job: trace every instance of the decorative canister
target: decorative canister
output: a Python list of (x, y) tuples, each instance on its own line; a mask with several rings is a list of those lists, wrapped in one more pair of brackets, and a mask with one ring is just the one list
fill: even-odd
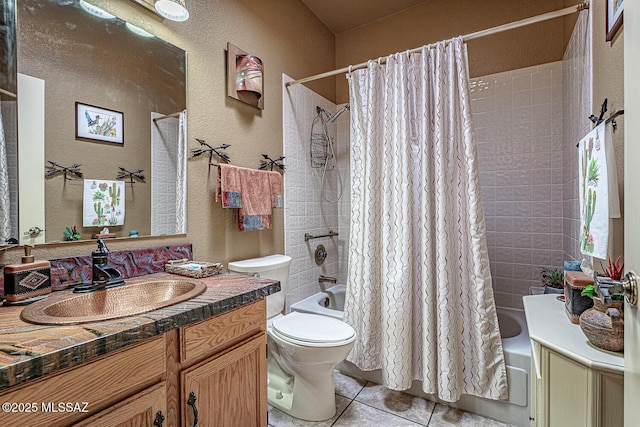
[(624, 324), (623, 313), (621, 310), (623, 301), (613, 301), (610, 305), (605, 305), (597, 298), (592, 298), (594, 303), (594, 307), (585, 311), (581, 314), (579, 323), (582, 330), (590, 342), (595, 346), (606, 350), (620, 352), (624, 350)]
[(586, 310), (592, 307), (594, 304), (591, 298), (592, 297), (580, 295), (586, 286), (594, 282), (592, 277), (588, 276), (581, 272), (575, 271), (565, 271), (565, 312), (572, 323), (578, 324), (580, 315)]

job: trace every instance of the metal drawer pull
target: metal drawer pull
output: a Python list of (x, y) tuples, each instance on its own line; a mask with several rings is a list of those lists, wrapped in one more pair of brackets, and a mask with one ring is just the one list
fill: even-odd
[(198, 425), (198, 411), (195, 403), (197, 399), (194, 393), (192, 392), (191, 391), (188, 399), (187, 404), (192, 407), (194, 416), (194, 421), (192, 427), (197, 427)]
[(158, 411), (156, 414), (155, 421), (154, 419), (153, 425), (158, 427), (162, 427), (165, 417), (163, 416), (161, 411)]

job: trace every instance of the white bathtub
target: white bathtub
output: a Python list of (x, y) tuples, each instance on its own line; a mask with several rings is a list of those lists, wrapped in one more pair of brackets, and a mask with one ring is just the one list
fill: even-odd
[(291, 311), (295, 311), (307, 313), (321, 314), (342, 320), (345, 300), (346, 286), (339, 284), (327, 289), (324, 292), (320, 292), (291, 305)]
[[(529, 416), (530, 389), (529, 384), (531, 361), (529, 335), (523, 310), (508, 308), (498, 307), (497, 312), (506, 364), (509, 387), (509, 399), (505, 401), (497, 401), (484, 399), (473, 396), (465, 395), (455, 404), (446, 404), (471, 412), (512, 424), (525, 427), (530, 425)], [(291, 311), (321, 314), (342, 319), (346, 289), (346, 285), (335, 285), (324, 292), (320, 292), (291, 305)], [(345, 361), (336, 366), (339, 370), (347, 374), (381, 384), (381, 371), (361, 371), (354, 365), (349, 362)], [(435, 400), (434, 396), (424, 394), (419, 384), (415, 384), (407, 393)]]

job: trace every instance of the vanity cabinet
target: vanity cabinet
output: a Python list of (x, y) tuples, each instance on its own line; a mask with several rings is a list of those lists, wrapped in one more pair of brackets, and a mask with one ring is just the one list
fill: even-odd
[(558, 353), (536, 341), (532, 341), (532, 370), (534, 374), (531, 383), (532, 392), (531, 409), (531, 425), (539, 427), (623, 427), (623, 374), (590, 367)]
[(266, 304), (263, 300), (181, 329), (180, 334), (181, 366), (180, 377), (181, 413), (181, 426), (196, 426), (195, 417), (197, 412), (197, 426), (208, 427), (267, 426), (267, 412), (266, 323)]
[[(39, 426), (156, 427), (196, 426), (194, 407), (198, 413), (197, 427), (250, 426), (267, 426), (266, 319), (266, 301), (262, 299), (196, 323), (174, 330), (76, 367), (11, 388), (0, 393), (0, 403), (9, 402), (34, 404), (31, 411), (25, 411), (24, 405), (15, 412), (0, 412), (0, 426)], [(67, 402), (80, 404), (68, 412), (64, 404), (61, 411), (58, 405)], [(188, 399), (193, 394), (193, 402)]]
[(15, 412), (0, 411), (0, 426), (43, 426), (50, 427), (70, 425), (81, 420), (127, 400), (131, 396), (161, 382), (166, 371), (165, 354), (165, 336), (158, 336), (147, 341), (74, 368), (12, 388), (0, 393), (0, 402), (16, 404)]
[(121, 402), (73, 426), (75, 427), (141, 427), (143, 426), (156, 427), (168, 426), (165, 422), (167, 412), (166, 408), (167, 406), (166, 383), (162, 382)]
[(181, 425), (188, 426), (196, 425), (194, 414), (198, 414), (198, 426), (234, 427), (239, 426), (266, 426), (267, 409), (266, 404), (267, 400), (265, 382), (266, 378), (265, 355), (266, 337), (262, 334), (251, 339), (221, 356), (212, 358), (181, 372), (182, 420)]

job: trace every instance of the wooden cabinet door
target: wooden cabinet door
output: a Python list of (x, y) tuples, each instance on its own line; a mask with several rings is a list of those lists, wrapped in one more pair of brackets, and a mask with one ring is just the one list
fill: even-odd
[(550, 427), (588, 427), (594, 424), (595, 409), (591, 404), (591, 397), (593, 393), (592, 377), (588, 368), (554, 352), (543, 349), (543, 370), (545, 378), (546, 403), (548, 419), (546, 425)]
[(89, 418), (73, 426), (78, 427), (83, 426), (100, 427), (167, 427), (164, 418), (167, 412), (166, 407), (167, 399), (165, 382), (161, 382)]
[(264, 333), (260, 333), (225, 352), (181, 372), (181, 409), (183, 426), (195, 426), (197, 413), (197, 427), (251, 427), (267, 425), (267, 408), (266, 337)]

